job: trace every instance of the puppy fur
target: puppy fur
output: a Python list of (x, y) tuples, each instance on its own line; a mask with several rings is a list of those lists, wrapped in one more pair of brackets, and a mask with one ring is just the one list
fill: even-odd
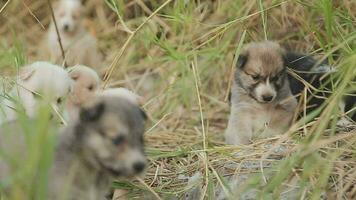
[(70, 120), (76, 120), (79, 116), (79, 110), (81, 106), (93, 99), (100, 88), (100, 79), (97, 73), (92, 69), (86, 66), (82, 65), (77, 65), (73, 67), (67, 69), (70, 77), (74, 82), (73, 87), (67, 102), (66, 109)]
[[(59, 134), (54, 154), (54, 162), (50, 170), (49, 179), (49, 199), (58, 199), (63, 198), (63, 194), (67, 195), (68, 199), (84, 199), (91, 200), (104, 199), (110, 190), (111, 183), (116, 178), (129, 178), (142, 172), (147, 162), (144, 153), (143, 135), (145, 122), (145, 118), (141, 109), (136, 105), (125, 99), (117, 97), (97, 97), (92, 103), (82, 108), (80, 112), (80, 117), (78, 121), (73, 122)], [(19, 142), (23, 140), (16, 139), (8, 141), (0, 140), (0, 148), (7, 149), (14, 145), (18, 151)], [(10, 169), (6, 162), (0, 162), (0, 180), (9, 173), (4, 170)], [(14, 131), (11, 135), (21, 138), (25, 135), (20, 131), (16, 132), (15, 128), (5, 130), (12, 130)], [(0, 130), (0, 135), (3, 139), (9, 137), (2, 137), (9, 134)], [(17, 143), (11, 146), (10, 142)], [(22, 152), (26, 152), (24, 148)]]
[[(88, 32), (85, 29), (82, 22), (83, 14), (83, 7), (79, 0), (59, 0), (54, 7), (55, 16), (61, 40), (65, 53), (65, 61), (69, 66), (73, 66), (77, 64), (82, 64), (94, 68), (99, 68), (102, 63), (102, 55), (98, 52), (97, 47), (97, 42), (95, 38)], [(47, 42), (48, 48), (50, 52), (50, 57), (52, 61), (58, 64), (63, 64), (62, 56), (55, 27), (53, 21), (49, 28)]]
[(65, 99), (71, 90), (72, 82), (66, 71), (60, 67), (47, 62), (35, 62), (20, 69), (16, 84), (10, 92), (8, 97), (3, 100), (0, 111), (2, 111), (0, 118), (2, 122), (11, 121), (16, 119), (18, 113), (23, 113), (30, 117), (34, 117), (38, 108), (39, 100), (45, 100), (60, 109), (64, 103)]
[(228, 144), (247, 144), (252, 138), (261, 138), (270, 137), (285, 132), (290, 126), (297, 103), (290, 90), (283, 58), (284, 50), (277, 44), (273, 42), (267, 41), (259, 43), (251, 43), (244, 46), (240, 54), (238, 61), (231, 91), (231, 111), (227, 129), (225, 133), (225, 139)]
[[(315, 88), (319, 88), (321, 91), (316, 93), (314, 91), (308, 90), (306, 94), (307, 100), (307, 104), (306, 112), (308, 113), (312, 111), (323, 103), (325, 99), (329, 97), (332, 92), (332, 85), (328, 81), (334, 77), (330, 76), (337, 71), (325, 61), (323, 61), (319, 64), (315, 59), (310, 56), (303, 54), (297, 53), (287, 52), (284, 56), (285, 65), (290, 69), (291, 69), (302, 79), (310, 84)], [(343, 126), (354, 123), (347, 118), (346, 119), (345, 113), (355, 107), (356, 101), (356, 95), (355, 91), (351, 91), (351, 95), (344, 96), (339, 105), (340, 111), (343, 117), (338, 121), (338, 125)], [(288, 77), (293, 95), (297, 96), (299, 101), (301, 97), (304, 98), (304, 96), (298, 94), (304, 92), (305, 86), (302, 81), (298, 80), (294, 75), (288, 74)], [(356, 122), (356, 113), (354, 112), (349, 114), (350, 119)], [(330, 91), (328, 92), (324, 92), (323, 91)], [(316, 94), (311, 94), (313, 92)]]
[(133, 92), (132, 91), (125, 88), (108, 88), (102, 91), (102, 95), (107, 96), (115, 96), (119, 97), (124, 98), (137, 105), (143, 105), (143, 101), (144, 101), (142, 97)]

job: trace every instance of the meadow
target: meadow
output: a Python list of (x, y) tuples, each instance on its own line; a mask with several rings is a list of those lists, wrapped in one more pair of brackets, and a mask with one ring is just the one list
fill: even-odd
[[(343, 93), (356, 93), (356, 1), (350, 0), (331, 1), (327, 0), (186, 0), (85, 0), (85, 25), (90, 32), (97, 37), (99, 48), (105, 58), (103, 65), (98, 68), (103, 81), (103, 87), (126, 87), (143, 96), (145, 100), (143, 107), (149, 118), (145, 134), (145, 149), (150, 163), (144, 175), (133, 180), (119, 180), (113, 183), (113, 187), (127, 189), (129, 199), (184, 199), (201, 188), (200, 199), (215, 199), (221, 193), (232, 199), (244, 198), (243, 194), (253, 190), (257, 199), (356, 199), (356, 125), (338, 128), (335, 116), (338, 111), (338, 105)], [(229, 146), (224, 144), (224, 133), (229, 115), (229, 104), (228, 97), (236, 59), (242, 45), (252, 41), (261, 41), (266, 39), (276, 41), (289, 50), (311, 54), (318, 59), (325, 59), (337, 69), (334, 79), (332, 95), (320, 109), (295, 122), (287, 133), (277, 137), (257, 141), (245, 146)], [(8, 88), (14, 75), (22, 65), (44, 58), (40, 55), (45, 34), (51, 19), (47, 1), (16, 0), (0, 1), (0, 69), (3, 89)], [(8, 182), (0, 184), (0, 199), (46, 199), (46, 183), (51, 180), (46, 173), (50, 165), (54, 138), (48, 135), (47, 114), (43, 112), (44, 119), (30, 124), (26, 119), (22, 120), (24, 126), (37, 127), (42, 134), (30, 141), (29, 157), (14, 165), (14, 172)], [(297, 186), (294, 197), (282, 197), (287, 184)], [(6, 183), (11, 189), (5, 196), (1, 189)], [(201, 176), (188, 184), (189, 178), (199, 172)], [(234, 184), (231, 177), (246, 177)]]

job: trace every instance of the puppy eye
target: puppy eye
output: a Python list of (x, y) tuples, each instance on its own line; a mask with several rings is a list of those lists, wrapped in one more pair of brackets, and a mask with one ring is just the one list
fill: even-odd
[(93, 84), (92, 86), (91, 84), (88, 88), (88, 90), (92, 91), (94, 88)]
[(57, 101), (56, 99), (57, 104), (61, 104), (62, 102), (62, 98), (57, 98)]
[(260, 76), (258, 75), (251, 75), (252, 79), (256, 81), (260, 79)]
[(279, 78), (279, 76), (274, 76), (276, 77), (272, 77), (270, 80), (273, 82), (277, 81)]
[(113, 144), (117, 146), (118, 146), (126, 142), (126, 138), (124, 136), (120, 135), (116, 137), (117, 138), (112, 139)]
[(72, 78), (72, 80), (76, 81), (78, 78), (78, 76), (74, 76), (70, 78)]

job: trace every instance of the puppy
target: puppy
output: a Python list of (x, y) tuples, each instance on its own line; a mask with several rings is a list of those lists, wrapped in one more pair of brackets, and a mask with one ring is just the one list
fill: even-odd
[(290, 89), (283, 57), (284, 51), (278, 44), (267, 41), (260, 43), (250, 43), (243, 47), (237, 62), (236, 71), (231, 91), (231, 111), (227, 129), (225, 133), (225, 139), (228, 144), (247, 144), (252, 138), (263, 138), (268, 137), (285, 132), (289, 127), (293, 118), (294, 111), (297, 105), (297, 101), (293, 96)]
[[(58, 29), (61, 39), (62, 44), (65, 52), (65, 61), (69, 66), (73, 66), (77, 64), (81, 64), (92, 67), (100, 67), (102, 60), (102, 55), (98, 52), (96, 39), (87, 32), (84, 27), (82, 23), (82, 19), (83, 7), (79, 0), (59, 0), (55, 6), (55, 18), (57, 23)], [(53, 21), (49, 28), (47, 42), (50, 53), (51, 60), (59, 65), (63, 63), (62, 55), (58, 41), (58, 38)]]
[(43, 99), (54, 106), (58, 109), (62, 107), (67, 96), (71, 89), (72, 82), (66, 71), (60, 67), (47, 62), (35, 62), (20, 69), (16, 84), (3, 101), (1, 107), (2, 114), (0, 118), (2, 122), (11, 121), (16, 119), (18, 114), (22, 113), (30, 117), (34, 117), (38, 108), (38, 99)]
[(115, 96), (124, 98), (135, 104), (140, 106), (141, 105), (143, 104), (143, 98), (135, 93), (125, 88), (109, 88), (102, 91), (102, 95), (107, 96)]
[[(344, 103), (343, 101), (341, 105), (340, 105), (342, 112), (343, 110), (345, 114), (346, 111), (352, 111), (349, 115), (353, 121), (354, 122), (356, 122), (356, 111), (352, 109), (354, 109), (356, 105), (356, 91), (353, 91), (355, 92), (351, 95), (344, 98)], [(340, 122), (342, 120), (341, 118)]]
[[(54, 160), (49, 172), (49, 199), (58, 199), (63, 198), (63, 193), (68, 197), (64, 199), (86, 199), (90, 200), (105, 199), (106, 194), (110, 191), (112, 181), (116, 178), (129, 178), (142, 172), (145, 167), (147, 162), (144, 153), (143, 137), (145, 121), (144, 113), (138, 106), (123, 98), (115, 97), (96, 97), (94, 101), (80, 110), (80, 117), (78, 121), (73, 121), (58, 135), (58, 139), (54, 151)], [(0, 149), (9, 149), (11, 146), (22, 146), (17, 144), (21, 139), (6, 141), (0, 140)], [(9, 169), (10, 164), (2, 161), (0, 164), (0, 181), (10, 175), (4, 170)], [(15, 138), (21, 138), (25, 136), (17, 129), (12, 128)], [(5, 138), (6, 132), (0, 132), (0, 137)], [(15, 145), (9, 143), (15, 141)], [(14, 151), (18, 151), (17, 147)]]
[[(301, 94), (305, 89), (304, 83), (293, 75), (287, 73), (287, 68), (293, 70), (302, 79), (310, 84), (315, 88), (327, 87), (328, 79), (323, 77), (329, 73), (332, 68), (325, 62), (318, 64), (316, 60), (309, 56), (291, 52), (287, 52), (276, 43), (269, 41), (263, 42), (251, 43), (244, 46), (238, 59), (235, 76), (231, 91), (231, 111), (228, 126), (225, 132), (225, 139), (228, 144), (245, 144), (254, 138), (263, 138), (283, 133), (289, 128), (297, 108), (297, 102), (305, 98)], [(331, 93), (325, 92), (319, 92), (312, 94), (309, 90), (307, 93), (307, 107), (306, 112), (308, 113), (319, 107), (329, 95)], [(342, 107), (349, 110), (355, 103), (354, 97), (346, 97)]]
[(74, 81), (73, 88), (67, 101), (66, 110), (69, 116), (69, 120), (76, 120), (79, 115), (79, 111), (80, 107), (94, 98), (99, 89), (100, 85), (100, 79), (97, 73), (92, 69), (83, 65), (76, 65), (76, 66), (69, 68), (68, 71), (70, 78)]
[[(324, 103), (325, 99), (329, 97), (332, 92), (332, 86), (330, 82), (333, 77), (333, 73), (337, 71), (325, 61), (323, 61), (319, 64), (315, 59), (310, 56), (304, 54), (288, 52), (282, 56), (284, 56), (284, 62), (286, 66), (290, 69), (299, 77), (304, 81), (321, 91), (316, 92), (312, 90), (307, 90), (305, 94), (305, 85), (302, 81), (297, 78), (292, 74), (288, 74), (288, 79), (290, 83), (290, 87), (293, 94), (297, 97), (298, 101), (306, 99), (306, 112), (309, 113), (317, 108)], [(343, 117), (338, 121), (338, 126), (343, 126), (354, 123), (346, 117), (345, 111), (347, 112), (354, 108), (356, 103), (356, 95), (355, 91), (351, 91), (351, 95), (345, 95), (339, 104), (339, 109)], [(349, 117), (354, 121), (356, 121), (356, 112), (350, 112)]]

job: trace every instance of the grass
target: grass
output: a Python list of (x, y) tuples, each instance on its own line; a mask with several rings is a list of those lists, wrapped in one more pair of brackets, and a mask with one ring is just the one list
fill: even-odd
[[(356, 151), (355, 147), (356, 139), (355, 129), (338, 130), (333, 119), (341, 96), (345, 92), (355, 91), (356, 57), (356, 3), (351, 0), (337, 1), (326, 0), (316, 1), (269, 0), (265, 1), (205, 0), (188, 1), (138, 0), (134, 1), (114, 0), (98, 1), (86, 0), (86, 14), (91, 17), (84, 22), (98, 39), (99, 48), (105, 55), (105, 67), (100, 72), (110, 86), (125, 86), (138, 92), (147, 100), (144, 106), (150, 119), (146, 129), (146, 150), (150, 163), (143, 181), (115, 182), (113, 187), (129, 189), (129, 198), (139, 198), (156, 192), (162, 199), (181, 198), (193, 187), (187, 185), (187, 178), (200, 171), (203, 177), (193, 184), (201, 187), (203, 199), (214, 199), (214, 194), (223, 192), (238, 196), (254, 188), (261, 199), (277, 199), (284, 190), (288, 182), (301, 188), (295, 192), (297, 199), (319, 199), (323, 196), (329, 199), (356, 199)], [(226, 98), (233, 71), (233, 67), (241, 45), (251, 41), (259, 41), (267, 38), (281, 42), (287, 49), (310, 53), (320, 59), (325, 58), (339, 70), (335, 76), (333, 93), (324, 107), (293, 126), (287, 134), (273, 138), (257, 141), (247, 146), (224, 146), (223, 134), (229, 114), (229, 106)], [(50, 20), (46, 1), (26, 1), (12, 0), (2, 9), (6, 1), (0, 3), (0, 66), (1, 74), (10, 77), (16, 73), (17, 67), (39, 59), (40, 44), (45, 32), (26, 7), (47, 27)], [(45, 173), (50, 157), (50, 151), (38, 151), (39, 144), (47, 144), (45, 140), (34, 140), (33, 153), (25, 162), (29, 174), (35, 166), (41, 176), (36, 182), (39, 186), (35, 188), (31, 187), (35, 180), (33, 176), (21, 175), (12, 186), (10, 195), (4, 195), (3, 199), (44, 199), (48, 178)], [(247, 180), (231, 185), (230, 176), (248, 175)], [(153, 85), (147, 89), (143, 83), (145, 79), (153, 79)]]

